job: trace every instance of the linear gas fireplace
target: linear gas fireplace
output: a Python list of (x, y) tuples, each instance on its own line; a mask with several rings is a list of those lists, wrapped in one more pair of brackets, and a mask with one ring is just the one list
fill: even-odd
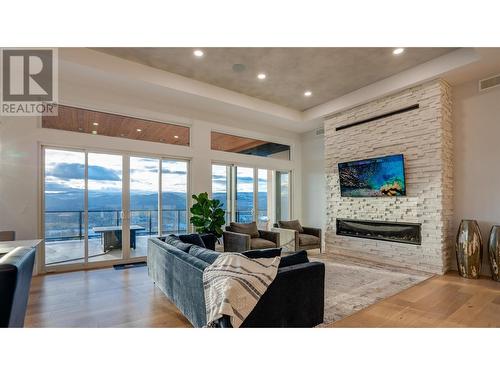
[(419, 245), (421, 244), (421, 224), (417, 223), (392, 222), (384, 221), (365, 221), (345, 219), (336, 219), (336, 231), (337, 235), (356, 237), (387, 241), (396, 242)]

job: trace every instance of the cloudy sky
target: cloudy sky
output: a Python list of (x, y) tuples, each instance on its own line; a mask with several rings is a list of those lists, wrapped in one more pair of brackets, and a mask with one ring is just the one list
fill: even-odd
[[(72, 189), (84, 189), (85, 155), (81, 152), (47, 149), (45, 156), (46, 193), (64, 192)], [(88, 153), (88, 162), (89, 191), (122, 191), (122, 156), (116, 155)], [(130, 157), (130, 177), (131, 181), (130, 188), (132, 192), (158, 192), (158, 177), (159, 163), (158, 159)], [(164, 191), (185, 192), (187, 187), (187, 161), (163, 160), (162, 165), (162, 183)]]
[[(253, 168), (239, 167), (237, 169), (237, 176), (238, 192), (253, 192), (254, 175)], [(227, 175), (226, 170), (227, 167), (222, 165), (212, 165), (212, 190), (214, 193), (219, 192), (226, 192)], [(259, 169), (258, 172), (258, 188), (260, 192), (267, 192), (267, 170)]]
[[(52, 194), (75, 189), (84, 189), (85, 163), (85, 156), (84, 152), (47, 149), (45, 155), (46, 193)], [(122, 156), (108, 154), (88, 153), (88, 164), (89, 190), (95, 192), (120, 192), (122, 188)], [(150, 194), (158, 192), (158, 182), (159, 160), (152, 158), (130, 157), (130, 192)], [(187, 161), (162, 160), (162, 187), (164, 192), (187, 192)], [(237, 167), (237, 178), (238, 192), (253, 192), (254, 172), (253, 168)], [(225, 192), (227, 179), (226, 166), (218, 165), (212, 165), (212, 184), (213, 192)], [(267, 180), (267, 169), (258, 169), (258, 186), (259, 192), (267, 192), (268, 187)]]

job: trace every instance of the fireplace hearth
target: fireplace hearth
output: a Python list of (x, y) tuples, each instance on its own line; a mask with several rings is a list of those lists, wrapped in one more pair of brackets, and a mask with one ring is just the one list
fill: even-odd
[(384, 221), (351, 220), (350, 219), (336, 219), (336, 231), (337, 235), (363, 238), (386, 241), (418, 245), (421, 245), (421, 224), (417, 223), (392, 222)]

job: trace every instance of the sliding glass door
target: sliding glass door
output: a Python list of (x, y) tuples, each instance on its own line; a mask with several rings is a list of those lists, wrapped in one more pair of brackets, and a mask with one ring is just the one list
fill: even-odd
[(123, 184), (122, 172), (123, 170), (123, 159), (122, 155), (98, 153), (87, 153), (87, 186), (88, 212), (87, 216), (88, 240), (88, 261), (91, 262), (107, 260), (123, 259), (122, 236), (122, 206)]
[(174, 233), (176, 234), (183, 233), (187, 233), (189, 227), (188, 202), (188, 192), (189, 188), (188, 183), (188, 162), (180, 160), (172, 160), (164, 159), (161, 161), (162, 165), (161, 189), (162, 193), (161, 197), (162, 211), (161, 220), (162, 234)]
[(290, 172), (229, 165), (212, 164), (212, 197), (221, 201), (226, 212), (226, 223), (233, 221), (245, 223), (255, 221), (260, 229), (269, 230), (274, 222), (278, 220), (289, 220), (290, 216)]
[(235, 214), (236, 222), (247, 223), (254, 221), (254, 168), (240, 167), (236, 166), (236, 170), (235, 199)]
[(183, 160), (162, 159), (158, 157), (146, 157), (81, 150), (68, 150), (43, 147), (43, 172), (44, 176), (43, 191), (43, 223), (45, 243), (45, 267), (54, 267), (85, 264), (106, 261), (111, 262), (147, 256), (147, 241), (149, 237), (162, 234), (187, 232), (188, 228), (188, 162)]
[(147, 255), (147, 241), (150, 236), (158, 236), (159, 206), (160, 158), (136, 157), (130, 157), (130, 196), (129, 200), (130, 210), (129, 214), (130, 220), (130, 257), (139, 257)]
[(290, 220), (290, 173), (288, 172), (277, 171), (276, 174), (276, 220)]
[(272, 171), (264, 169), (258, 169), (257, 198), (257, 215), (256, 219), (259, 229), (266, 230), (270, 229), (270, 210), (272, 206), (270, 199), (272, 195), (270, 187), (272, 186)]
[(86, 236), (85, 225), (86, 175), (85, 169), (86, 161), (86, 153), (79, 151), (73, 151), (57, 149), (46, 149), (44, 155), (44, 194), (45, 210), (43, 214), (44, 224), (45, 252), (45, 259), (46, 265), (55, 265), (65, 263), (82, 263), (85, 259), (85, 240)]
[(222, 204), (222, 209), (226, 212), (225, 220), (228, 225), (232, 219), (232, 213), (231, 184), (231, 175), (232, 167), (225, 165), (220, 165), (212, 164), (212, 198), (220, 200)]

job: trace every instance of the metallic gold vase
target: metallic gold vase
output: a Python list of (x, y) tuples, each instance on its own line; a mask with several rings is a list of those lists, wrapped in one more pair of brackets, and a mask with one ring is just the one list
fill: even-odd
[(481, 233), (478, 225), (475, 220), (462, 220), (459, 227), (456, 240), (456, 252), (457, 264), (459, 273), (462, 277), (475, 279), (479, 278), (481, 266), (483, 249)]
[(499, 270), (500, 260), (500, 225), (496, 225), (491, 228), (489, 239), (489, 244), (488, 248), (489, 256), (490, 267), (492, 276), (492, 279), (496, 281), (500, 281), (500, 274)]

